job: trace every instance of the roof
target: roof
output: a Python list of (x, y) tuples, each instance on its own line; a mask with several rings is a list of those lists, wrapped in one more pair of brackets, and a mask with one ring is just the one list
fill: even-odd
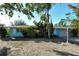
[(67, 29), (67, 28), (72, 29), (76, 27), (53, 27), (56, 28)]

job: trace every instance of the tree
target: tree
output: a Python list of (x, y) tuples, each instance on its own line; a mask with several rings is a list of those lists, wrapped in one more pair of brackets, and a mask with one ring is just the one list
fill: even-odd
[(24, 4), (20, 3), (5, 3), (1, 5), (0, 4), (0, 9), (5, 11), (5, 13), (11, 17), (13, 16), (13, 11), (17, 11), (24, 14), (28, 16), (29, 19), (31, 19), (31, 17), (34, 17), (33, 13), (35, 10), (38, 14), (42, 13), (40, 14), (44, 13), (45, 15), (45, 19), (46, 17), (45, 21), (47, 25), (46, 28), (47, 26), (48, 34), (48, 38), (50, 38), (50, 30), (49, 26), (50, 28), (49, 21), (50, 17), (48, 16), (50, 16), (49, 12), (53, 4), (49, 3), (40, 3), (42, 4), (36, 3), (29, 3), (31, 4), (27, 3)]
[(25, 25), (27, 24), (23, 21), (21, 20), (15, 20), (14, 23), (11, 23), (13, 27), (14, 26)]
[(79, 20), (79, 4), (78, 4), (75, 6), (68, 4), (69, 8), (71, 8), (73, 10)]
[(53, 24), (51, 19), (50, 28), (50, 33), (52, 37), (52, 32), (53, 34), (54, 30)]
[(78, 26), (79, 20), (79, 4), (78, 4), (75, 6), (69, 4), (69, 6), (68, 4), (69, 8), (71, 8), (74, 12), (77, 18), (72, 20), (74, 21), (72, 22), (73, 26), (77, 28), (79, 30)]
[(0, 35), (3, 39), (4, 38), (8, 35), (6, 28), (5, 29), (4, 24), (0, 24)]
[(50, 16), (49, 12), (52, 6), (52, 4), (48, 3), (44, 3), (46, 4), (37, 4), (37, 12), (39, 13), (43, 13), (44, 11), (45, 17), (45, 22), (47, 26), (46, 25), (48, 33), (48, 38), (50, 38), (50, 28), (48, 27), (50, 27), (49, 23), (50, 25), (49, 19), (50, 19), (49, 15)]
[(4, 3), (0, 5), (0, 11), (5, 12), (5, 14), (6, 14), (10, 17), (12, 17), (14, 13), (14, 11), (16, 11), (24, 14), (28, 16), (29, 20), (31, 17), (34, 17), (32, 13), (33, 12), (34, 12), (33, 8), (34, 9), (31, 5), (33, 4), (30, 4), (26, 5), (28, 4), (18, 3)]
[(63, 27), (65, 25), (64, 20), (65, 22), (65, 19), (61, 19), (59, 23), (58, 24), (58, 25)]
[(38, 34), (39, 33), (38, 35), (42, 37), (46, 37), (47, 36), (46, 25), (46, 24), (41, 21), (38, 22), (34, 21), (34, 25), (35, 23), (36, 30), (39, 30)]
[(68, 4), (69, 8), (71, 8), (74, 12), (77, 18), (75, 19), (73, 19), (72, 26), (76, 28), (72, 30), (74, 31), (73, 32), (74, 36), (77, 36), (79, 32), (79, 5), (78, 2), (76, 6), (74, 6), (69, 4), (69, 6)]
[(78, 30), (79, 33), (79, 20), (73, 19), (72, 24), (72, 26)]

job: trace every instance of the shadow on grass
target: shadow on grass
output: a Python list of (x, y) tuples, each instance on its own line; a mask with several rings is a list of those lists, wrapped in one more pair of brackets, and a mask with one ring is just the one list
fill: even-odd
[(66, 52), (55, 50), (52, 51), (56, 52), (57, 55), (66, 56), (79, 56), (79, 55), (77, 55)]

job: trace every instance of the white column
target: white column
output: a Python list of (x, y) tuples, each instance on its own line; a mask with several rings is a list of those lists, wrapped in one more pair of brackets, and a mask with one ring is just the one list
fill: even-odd
[(68, 36), (69, 38), (68, 33), (68, 26), (67, 28), (67, 41), (66, 41), (68, 44)]

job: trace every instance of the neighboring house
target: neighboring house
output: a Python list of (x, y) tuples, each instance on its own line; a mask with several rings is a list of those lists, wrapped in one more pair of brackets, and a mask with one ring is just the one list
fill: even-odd
[(10, 37), (24, 37), (22, 33), (23, 32), (17, 31), (16, 27), (10, 27), (10, 31), (12, 32), (9, 33)]
[[(65, 27), (53, 27), (55, 28), (54, 31), (53, 35), (57, 36), (58, 37), (66, 38), (67, 36), (67, 28)], [(73, 28), (69, 28), (68, 31), (68, 36), (71, 37), (72, 36), (71, 31)]]
[(10, 34), (9, 32), (10, 37), (24, 37), (23, 33), (19, 30), (21, 29), (17, 29), (17, 27), (29, 27), (29, 25), (18, 25), (20, 26), (16, 25), (18, 26), (11, 26), (7, 27), (10, 29)]
[(56, 24), (55, 23), (54, 29), (55, 27), (53, 35), (57, 35), (55, 36), (66, 38), (67, 36), (67, 27), (68, 29), (68, 36), (71, 37), (72, 35), (71, 30), (75, 27), (71, 27), (73, 26), (72, 22), (74, 21), (72, 20), (63, 20), (63, 23), (66, 25), (64, 26), (57, 25), (60, 23)]

